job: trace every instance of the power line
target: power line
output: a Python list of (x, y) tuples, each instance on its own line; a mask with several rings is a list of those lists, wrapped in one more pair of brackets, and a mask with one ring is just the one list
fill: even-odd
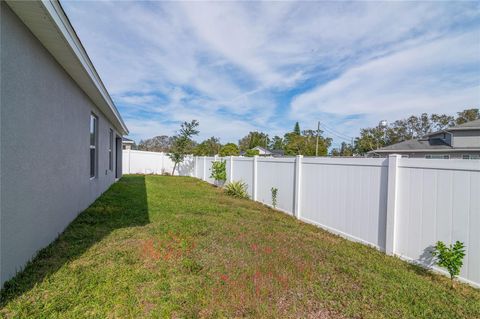
[(345, 135), (343, 135), (343, 136), (336, 133), (332, 131), (331, 130), (324, 127), (325, 131), (329, 134), (335, 136), (335, 137), (348, 142), (350, 143), (353, 139), (353, 137), (348, 137)]
[(352, 139), (353, 137), (339, 132), (324, 124), (321, 126), (325, 128), (328, 130), (332, 133), (338, 135), (336, 136), (341, 136), (348, 139)]

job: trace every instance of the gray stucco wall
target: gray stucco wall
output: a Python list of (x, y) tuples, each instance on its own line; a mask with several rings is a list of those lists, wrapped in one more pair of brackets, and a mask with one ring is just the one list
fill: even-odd
[[(0, 285), (13, 276), (42, 248), (52, 242), (79, 213), (86, 208), (115, 181), (115, 160), (112, 172), (108, 168), (109, 130), (113, 128), (115, 135), (120, 135), (77, 85), (4, 2), (1, 2), (1, 44), (0, 163)], [(97, 178), (91, 180), (89, 174), (89, 119), (92, 111), (99, 117), (98, 166)]]

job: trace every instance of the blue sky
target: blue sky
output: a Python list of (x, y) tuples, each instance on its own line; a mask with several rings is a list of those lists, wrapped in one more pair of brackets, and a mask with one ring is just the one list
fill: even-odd
[(337, 144), (358, 134), (359, 128), (376, 125), (381, 118), (391, 121), (413, 114), (429, 112), (453, 114), (467, 107), (478, 107), (480, 103), (480, 2), (251, 2), (196, 2), (62, 1), (63, 6), (131, 132), (130, 137), (136, 140), (161, 135), (173, 135), (182, 121), (199, 120), (201, 133), (198, 140), (217, 135), (223, 143), (237, 140), (253, 130), (264, 131), (271, 135), (282, 135), (293, 128), (295, 121), (299, 121), (302, 129), (315, 128), (317, 120), (326, 125), (326, 135), (332, 137)]

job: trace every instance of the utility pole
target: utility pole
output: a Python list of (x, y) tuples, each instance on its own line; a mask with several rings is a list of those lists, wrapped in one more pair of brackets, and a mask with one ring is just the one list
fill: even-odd
[(318, 144), (319, 140), (320, 126), (320, 121), (318, 121), (317, 131), (316, 142), (316, 157), (318, 157)]

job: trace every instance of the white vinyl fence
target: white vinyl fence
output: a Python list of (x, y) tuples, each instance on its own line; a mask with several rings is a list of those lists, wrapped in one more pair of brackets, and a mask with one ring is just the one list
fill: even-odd
[[(402, 158), (396, 154), (385, 159), (373, 158), (312, 158), (299, 156), (290, 158), (240, 157), (215, 158), (211, 157), (189, 157), (179, 170), (178, 174), (199, 178), (210, 183), (215, 182), (210, 178), (212, 162), (221, 159), (227, 161), (227, 182), (240, 180), (246, 183), (252, 199), (271, 206), (271, 188), (278, 188), (277, 209), (349, 239), (370, 245), (389, 254), (428, 267), (432, 266), (431, 249), (439, 239), (449, 244), (457, 240), (465, 243), (467, 252), (459, 279), (480, 288), (480, 160), (446, 160)], [(171, 171), (173, 164), (164, 153), (142, 154), (150, 152), (124, 151), (124, 173), (160, 173), (167, 168)]]

